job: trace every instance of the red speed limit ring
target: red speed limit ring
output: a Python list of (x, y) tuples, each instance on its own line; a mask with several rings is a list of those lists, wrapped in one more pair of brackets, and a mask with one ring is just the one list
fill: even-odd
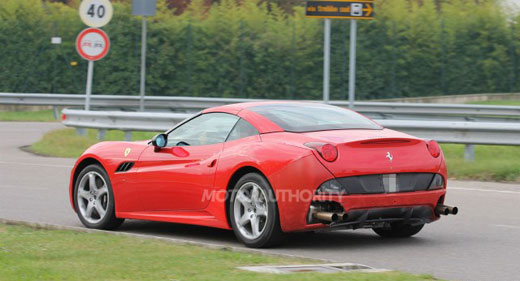
[(101, 59), (105, 57), (109, 51), (110, 47), (110, 41), (107, 34), (103, 30), (95, 28), (87, 28), (81, 32), (78, 36), (76, 40), (76, 47), (77, 51), (81, 57), (87, 60), (92, 61), (96, 61)]

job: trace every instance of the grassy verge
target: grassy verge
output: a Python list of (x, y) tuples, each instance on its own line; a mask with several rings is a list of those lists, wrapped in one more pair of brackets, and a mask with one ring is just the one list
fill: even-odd
[(474, 102), (470, 102), (470, 104), (474, 104), (491, 105), (495, 105), (514, 106), (520, 106), (520, 100), (497, 100), (495, 101), (486, 101)]
[[(30, 149), (35, 153), (48, 156), (58, 157), (77, 158), (90, 146), (98, 142), (97, 137), (97, 130), (88, 130), (87, 136), (78, 136), (74, 129), (63, 129), (50, 132), (43, 136), (41, 140), (33, 144)], [(120, 131), (107, 131), (106, 138), (107, 141), (116, 141), (124, 139), (124, 133)], [(133, 132), (132, 136), (133, 140), (144, 140), (151, 139), (156, 133), (144, 132)]]
[(33, 229), (28, 227), (0, 225), (0, 280), (171, 280), (314, 280), (324, 281), (329, 280), (393, 280), (397, 281), (414, 280), (438, 280), (428, 275), (414, 275), (397, 272), (373, 273), (343, 273), (335, 274), (299, 273), (282, 275), (254, 273), (237, 269), (238, 266), (247, 266), (277, 264), (289, 265), (314, 262), (307, 260), (276, 257), (234, 252), (227, 250), (211, 250), (196, 246), (170, 244), (165, 242), (105, 234), (92, 234), (67, 231)]
[(52, 110), (44, 110), (40, 111), (0, 111), (0, 121), (21, 121), (50, 122), (55, 122), (54, 114)]
[(464, 145), (447, 144), (443, 144), (442, 147), (447, 162), (448, 172), (448, 177), (456, 179), (468, 179), (490, 181), (513, 181), (520, 182), (520, 147), (514, 146), (503, 146), (479, 145), (475, 146), (475, 162), (466, 162), (464, 159)]

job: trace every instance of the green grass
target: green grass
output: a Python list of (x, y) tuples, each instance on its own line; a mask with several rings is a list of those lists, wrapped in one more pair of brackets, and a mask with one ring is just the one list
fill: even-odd
[(0, 280), (151, 280), (155, 281), (164, 280), (311, 280), (327, 281), (350, 280), (368, 281), (383, 280), (405, 281), (410, 280), (439, 280), (427, 275), (414, 275), (397, 272), (373, 273), (337, 273), (333, 274), (299, 273), (279, 275), (249, 272), (235, 268), (239, 266), (272, 265), (270, 264), (285, 265), (308, 263), (316, 263), (316, 261), (233, 252), (228, 250), (212, 250), (196, 246), (180, 245), (160, 241), (98, 233), (87, 233), (56, 230), (46, 230), (0, 224)]
[(44, 110), (40, 111), (0, 111), (0, 121), (25, 121), (46, 122), (55, 122), (54, 114), (52, 110)]
[[(97, 130), (88, 130), (87, 136), (78, 136), (74, 129), (62, 129), (60, 130), (53, 131), (44, 135), (42, 139), (31, 146), (30, 150), (38, 154), (56, 157), (77, 158), (90, 146), (98, 142), (97, 137)], [(124, 133), (120, 131), (107, 131), (106, 138), (107, 141), (116, 141), (124, 139)], [(145, 140), (150, 139), (157, 133), (143, 132), (133, 132), (132, 137), (133, 140)]]
[(487, 101), (471, 102), (468, 104), (473, 104), (490, 105), (495, 105), (514, 106), (520, 106), (520, 100), (496, 100), (492, 101)]
[(475, 162), (467, 162), (464, 158), (464, 145), (448, 144), (441, 145), (447, 162), (448, 176), (454, 179), (467, 179), (489, 181), (513, 181), (520, 182), (520, 147), (516, 146), (495, 146), (479, 145), (475, 146)]

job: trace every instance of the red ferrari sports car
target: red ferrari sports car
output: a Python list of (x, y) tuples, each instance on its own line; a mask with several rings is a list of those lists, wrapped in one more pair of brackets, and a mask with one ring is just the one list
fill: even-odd
[(441, 149), (435, 141), (421, 139), (382, 127), (375, 122), (351, 110), (318, 103), (292, 102), (255, 102), (227, 105), (208, 109), (180, 123), (165, 133), (155, 136), (151, 141), (129, 142), (103, 142), (90, 147), (77, 161), (70, 178), (70, 199), (73, 207), (82, 223), (88, 228), (115, 229), (126, 219), (147, 220), (200, 225), (233, 230), (239, 240), (249, 247), (266, 247), (277, 243), (284, 233), (328, 228), (341, 229), (371, 228), (382, 237), (407, 237), (418, 233), (425, 224), (438, 220), (441, 215), (456, 214), (457, 208), (444, 205), (446, 189), (446, 166)]

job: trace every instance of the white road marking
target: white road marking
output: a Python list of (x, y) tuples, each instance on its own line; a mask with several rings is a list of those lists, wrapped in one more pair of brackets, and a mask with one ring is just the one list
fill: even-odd
[(491, 192), (499, 193), (516, 194), (520, 194), (520, 190), (518, 191), (501, 190), (489, 189), (468, 188), (456, 187), (448, 187), (447, 190), (455, 190), (472, 191)]
[(510, 225), (496, 225), (494, 226), (505, 228), (515, 229), (520, 230), (520, 226)]
[(46, 164), (30, 163), (16, 162), (12, 162), (0, 161), (0, 164), (10, 165), (14, 165), (31, 166), (49, 167), (64, 168), (71, 168), (74, 166), (62, 165)]

